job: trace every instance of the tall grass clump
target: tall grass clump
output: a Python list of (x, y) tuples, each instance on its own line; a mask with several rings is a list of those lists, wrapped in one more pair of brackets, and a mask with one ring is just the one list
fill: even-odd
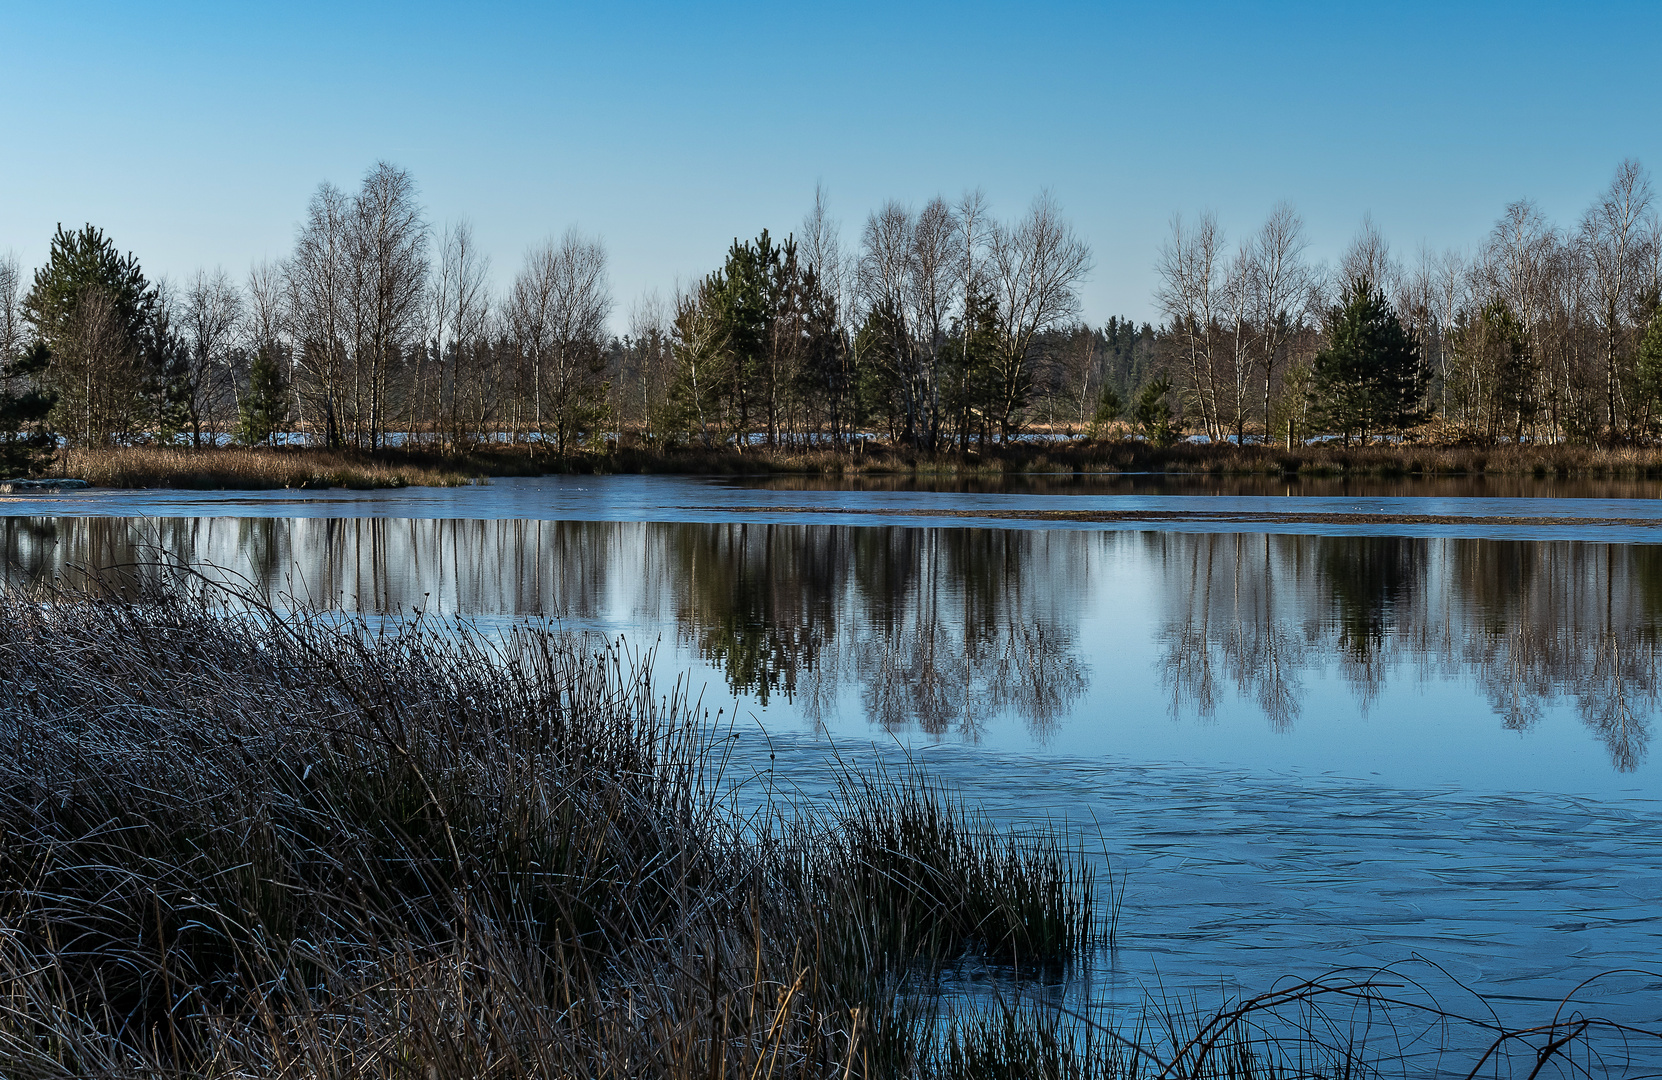
[(941, 965), (969, 954), (1014, 965), (1040, 968), (1062, 964), (1094, 943), (1094, 878), (1081, 860), (1063, 851), (1051, 834), (1025, 838), (1002, 834), (966, 807), (939, 783), (911, 769), (899, 777), (880, 770), (867, 775), (842, 774), (825, 843), (813, 845), (812, 887), (856, 940), (882, 942), (881, 952)]
[(205, 592), (138, 599), (0, 593), (0, 1076), (134, 1076), (928, 1076), (937, 1044), (918, 983), (957, 959), (1056, 965), (1073, 959), (1092, 931), (1088, 873), (1057, 845), (998, 838), (916, 776), (850, 787), (831, 807), (742, 815), (714, 778), (716, 740), (677, 693), (659, 696), (619, 649), (524, 626), (494, 637), (464, 625), (417, 621), (379, 630)]

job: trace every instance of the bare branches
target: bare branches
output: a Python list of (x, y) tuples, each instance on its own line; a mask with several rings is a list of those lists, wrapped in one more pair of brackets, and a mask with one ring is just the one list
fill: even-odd
[(21, 350), (24, 337), (24, 321), (22, 307), (22, 278), (20, 264), (15, 253), (8, 252), (0, 256), (0, 378), (6, 377), (11, 370), (11, 365)]
[(288, 306), (298, 347), (297, 367), (309, 376), (310, 388), (323, 429), (324, 445), (335, 447), (342, 443), (342, 411), (347, 391), (347, 342), (352, 272), (348, 232), (350, 205), (345, 195), (330, 183), (321, 184), (308, 205), (307, 218), (297, 237), (294, 253), (283, 267), (288, 293)]
[[(453, 446), (467, 438), (462, 415), (463, 401), (469, 396), (463, 384), (478, 373), (472, 370), (483, 351), (490, 318), (490, 298), (487, 284), (490, 262), (475, 242), (470, 221), (463, 219), (446, 228), (442, 237), (438, 275), (432, 284), (428, 308), (430, 323), (428, 330), (436, 364), (436, 384), (429, 388), (424, 377), (427, 354), (425, 345), (418, 355), (418, 369), (412, 396), (430, 423), (443, 425)], [(417, 408), (411, 407), (411, 437), (415, 434)]]
[(604, 362), (600, 344), (612, 303), (606, 271), (606, 253), (600, 243), (586, 238), (569, 229), (557, 244), (551, 241), (531, 251), (510, 292), (505, 317), (521, 361), (529, 366), (532, 429), (541, 438), (553, 437), (557, 453), (564, 454), (568, 446), (593, 426), (603, 411), (601, 376)]
[(1341, 257), (1339, 268), (1339, 285), (1341, 290), (1351, 290), (1358, 281), (1364, 281), (1371, 287), (1387, 295), (1397, 294), (1401, 276), (1401, 265), (1392, 257), (1389, 244), (1368, 213), (1364, 218), (1360, 229)]
[(420, 334), (428, 272), (426, 223), (416, 199), (413, 179), (404, 171), (382, 161), (367, 173), (359, 193), (350, 199), (331, 184), (319, 185), (297, 238), (295, 253), (284, 267), (303, 371), (323, 422), (325, 444), (380, 445), (388, 428), (390, 375)]
[(1613, 439), (1621, 389), (1618, 366), (1624, 320), (1635, 299), (1636, 286), (1644, 279), (1646, 217), (1654, 198), (1648, 174), (1635, 160), (1627, 159), (1620, 164), (1608, 190), (1583, 217), (1577, 242), (1586, 259), (1595, 303), (1594, 312), (1605, 330), (1605, 377), (1606, 411)]
[(1000, 304), (1000, 379), (997, 420), (1005, 438), (1014, 433), (1018, 411), (1025, 400), (1030, 378), (1030, 355), (1036, 336), (1042, 331), (1073, 321), (1079, 313), (1079, 302), (1075, 289), (1092, 268), (1090, 247), (1076, 235), (1049, 191), (1039, 194), (1026, 217), (1013, 227), (994, 226), (991, 233), (990, 258), (991, 280)]
[(1160, 283), (1155, 297), (1168, 324), (1173, 355), (1188, 393), (1199, 407), (1203, 428), (1210, 437), (1219, 435), (1215, 366), (1213, 362), (1221, 284), (1220, 263), (1223, 238), (1214, 213), (1205, 212), (1193, 228), (1185, 228), (1181, 215), (1173, 215), (1169, 240), (1163, 245), (1156, 267)]
[(389, 408), (389, 373), (403, 360), (405, 351), (419, 339), (428, 272), (427, 225), (415, 196), (414, 181), (407, 171), (380, 161), (366, 176), (354, 204), (351, 250), (355, 258), (354, 276), (355, 356), (359, 373), (355, 383), (356, 442), (379, 447), (386, 431)]
[(215, 417), (224, 415), (222, 398), (237, 399), (237, 388), (230, 350), (244, 319), (244, 301), (240, 291), (222, 267), (211, 273), (198, 269), (186, 285), (181, 312), (181, 327), (189, 349), (189, 359), (185, 381), (185, 403), (194, 446), (201, 447), (204, 424), (211, 428)]

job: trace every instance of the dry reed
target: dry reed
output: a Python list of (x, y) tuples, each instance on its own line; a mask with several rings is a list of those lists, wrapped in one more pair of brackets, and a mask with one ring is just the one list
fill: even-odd
[[(314, 616), (282, 616), (257, 603), (216, 611), (205, 593), (144, 599), (0, 596), (0, 1076), (903, 1076), (929, 1072), (933, 1030), (910, 1000), (914, 981), (971, 955), (1034, 968), (1069, 962), (1094, 934), (1088, 877), (1077, 854), (991, 835), (910, 775), (854, 794), (865, 803), (741, 815), (707, 774), (714, 742), (676, 693), (658, 697), (617, 647), (522, 627), (501, 638), (422, 620), (385, 630)], [(879, 857), (882, 889), (867, 890)]]
[(457, 486), (473, 482), (482, 472), (465, 462), (451, 462), (429, 455), (382, 452), (376, 454), (345, 450), (254, 448), (217, 448), (194, 450), (182, 447), (135, 446), (100, 448), (69, 448), (61, 451), (49, 472), (109, 488), (261, 489), (348, 488), (393, 488), (409, 486)]

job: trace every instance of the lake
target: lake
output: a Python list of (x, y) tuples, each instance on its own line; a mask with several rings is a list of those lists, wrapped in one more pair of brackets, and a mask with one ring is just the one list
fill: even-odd
[[(502, 480), (472, 488), (353, 492), (91, 492), (8, 498), (0, 528), (8, 580), (75, 579), (89, 566), (159, 580), (169, 559), (215, 568), (289, 601), (385, 617), (418, 611), (491, 625), (552, 617), (570, 631), (624, 636), (666, 680), (685, 677), (736, 736), (733, 771), (755, 777), (751, 790), (823, 791), (838, 760), (921, 760), (1013, 828), (1042, 819), (1065, 823), (1125, 888), (1117, 945), (1071, 994), (1134, 1009), (1151, 993), (1215, 1004), (1220, 992), (1254, 992), (1282, 978), (1423, 958), (1441, 992), (1514, 1020), (1541, 1020), (1584, 979), (1611, 968), (1662, 969), (1662, 772), (1655, 744), (1662, 691), (1662, 511), (1654, 483), (1374, 482), (1057, 477), (1006, 483), (589, 477)], [(1601, 980), (1579, 993), (1595, 1011), (1656, 1023), (1662, 977), (1632, 975)]]

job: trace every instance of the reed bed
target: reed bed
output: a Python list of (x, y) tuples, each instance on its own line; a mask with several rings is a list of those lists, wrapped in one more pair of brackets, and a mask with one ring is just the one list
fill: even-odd
[[(422, 617), (376, 627), (337, 615), (278, 613), (258, 597), (203, 584), (178, 585), (160, 595), (0, 591), (0, 1075), (12, 1080), (217, 1077), (370, 1078), (914, 1078), (928, 1080), (1340, 1077), (1370, 1075), (1350, 1027), (1309, 1009), (1327, 1000), (1371, 1014), (1385, 992), (1368, 980), (1300, 985), (1209, 1014), (1180, 1012), (1128, 1034), (1057, 1005), (1048, 991), (1081, 967), (1108, 929), (1086, 860), (1056, 836), (1001, 833), (916, 768), (848, 774), (827, 798), (753, 802), (729, 773), (725, 734), (706, 723), (678, 685), (660, 693), (621, 644), (525, 625), (497, 634)], [(1005, 990), (967, 999), (942, 990), (970, 967)], [(1503, 1036), (1533, 1050), (1568, 1031), (1555, 1026)]]
[(299, 448), (194, 448), (158, 446), (133, 446), (101, 448), (68, 448), (59, 453), (50, 473), (86, 481), (96, 487), (123, 488), (239, 489), (392, 488), (411, 486), (459, 486), (475, 482), (484, 472), (465, 460), (449, 460), (430, 454), (393, 451), (369, 452)]
[(142, 600), (0, 594), (0, 1076), (900, 1076), (932, 1073), (933, 1029), (914, 1000), (917, 981), (969, 957), (1031, 968), (1072, 962), (1096, 934), (1088, 873), (1075, 852), (995, 836), (914, 774), (847, 791), (857, 802), (740, 815), (714, 778), (719, 742), (676, 691), (660, 696), (617, 647), (522, 627), (502, 637), (420, 620), (389, 629), (210, 600), (204, 589)]

